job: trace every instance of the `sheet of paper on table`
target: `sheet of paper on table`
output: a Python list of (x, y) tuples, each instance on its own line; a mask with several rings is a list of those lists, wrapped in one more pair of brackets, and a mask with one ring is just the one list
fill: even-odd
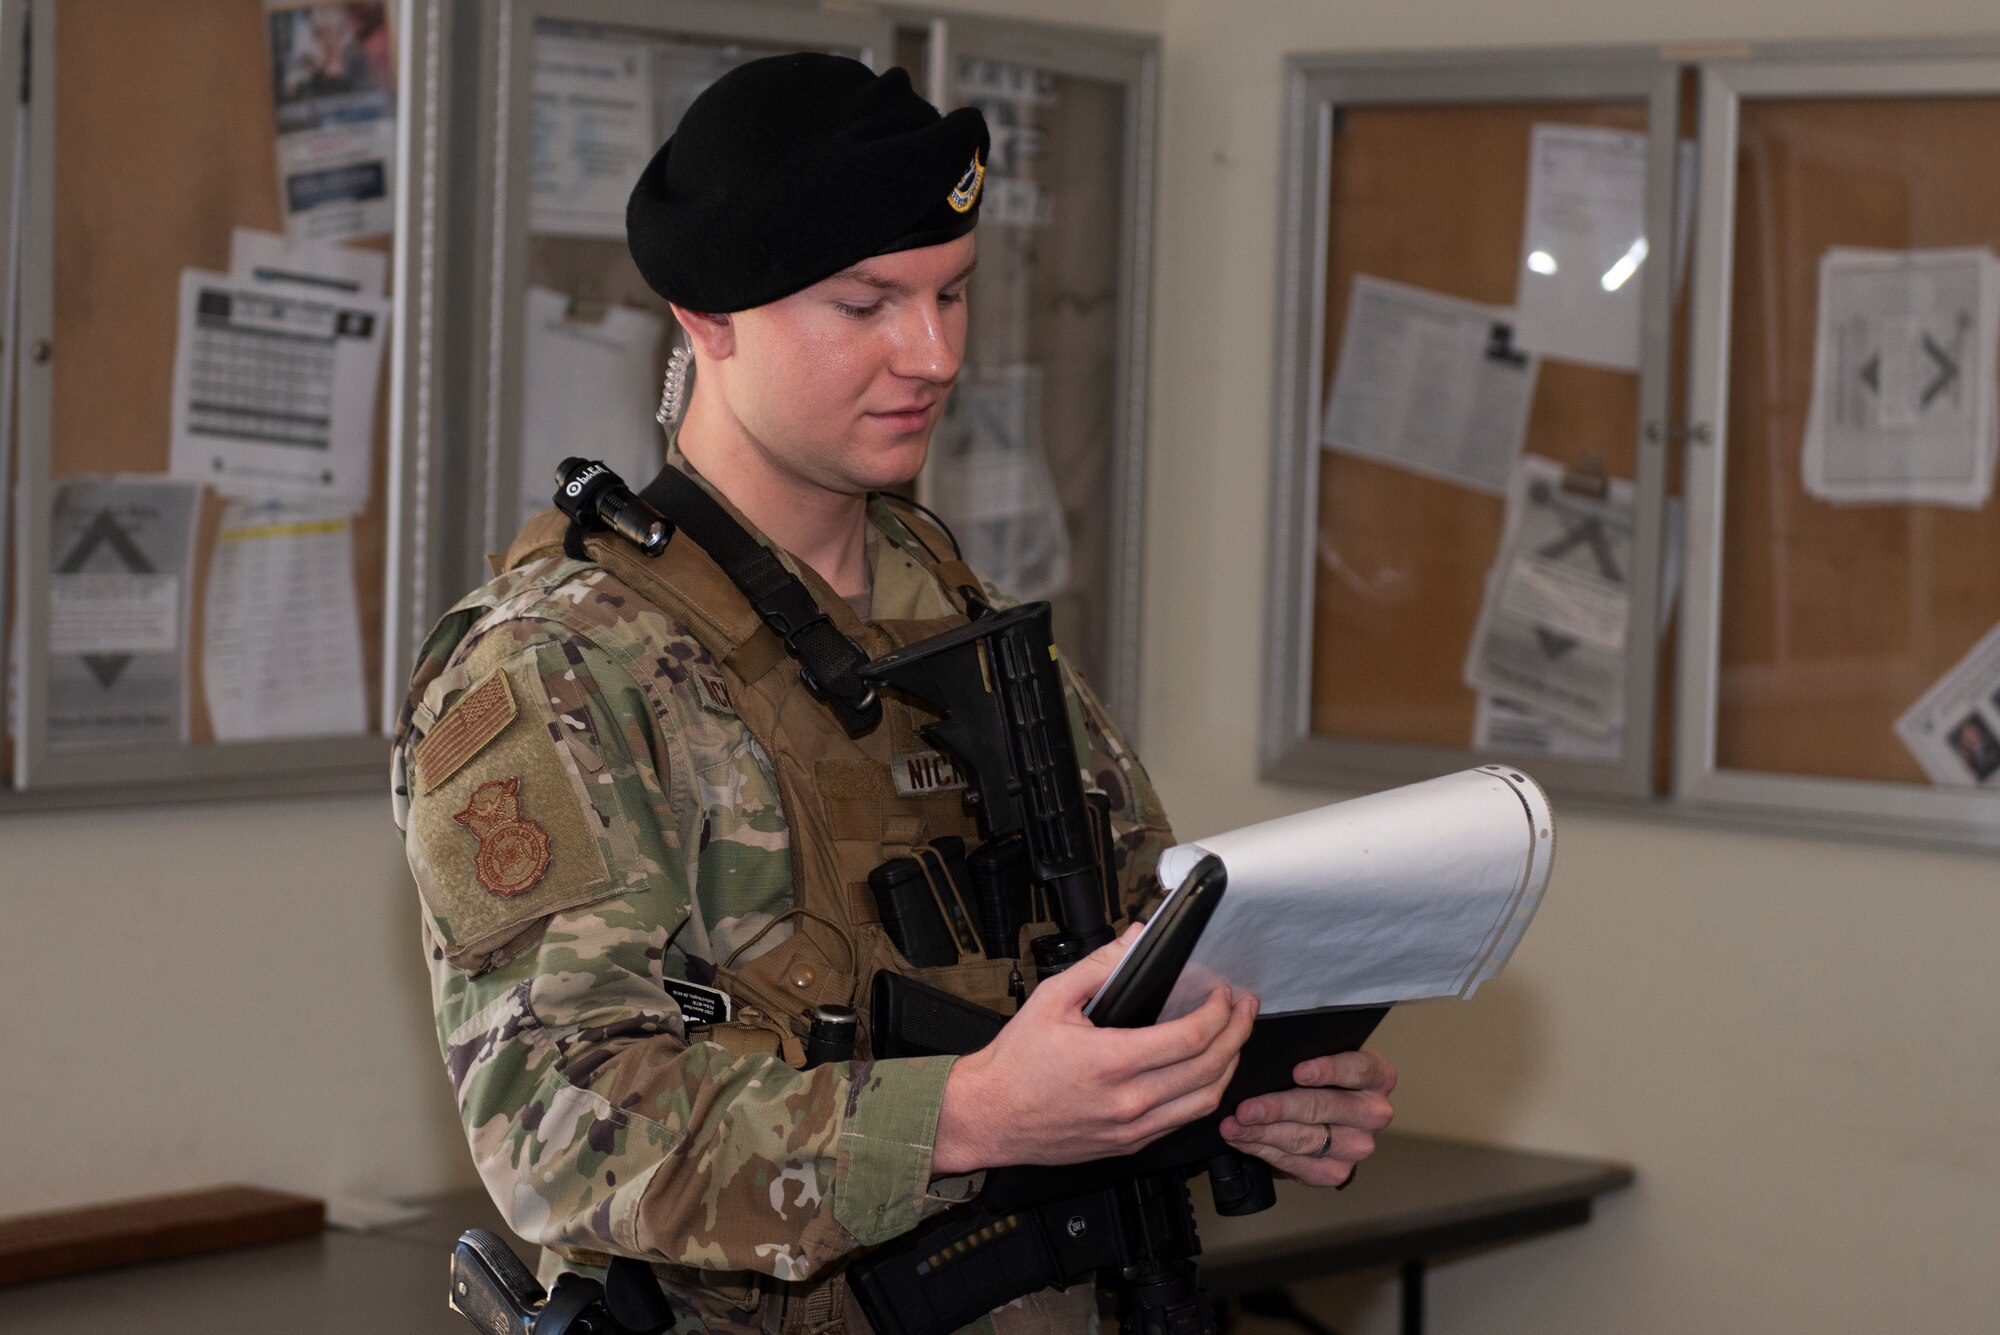
[(562, 292), (531, 285), (525, 294), (524, 313), (522, 425), (517, 519), (523, 522), (552, 503), (556, 467), (572, 454), (603, 461), (636, 491), (651, 480), (663, 464), (664, 439), (654, 416), (660, 389), (665, 318), (637, 308), (613, 304), (599, 321), (580, 322), (569, 319), (570, 301)]
[(654, 95), (650, 47), (628, 39), (596, 38), (536, 33), (533, 46), (531, 137), (530, 232), (625, 240), (625, 208), (633, 184), (660, 144), (654, 125)]
[(200, 486), (157, 477), (61, 478), (53, 486), (51, 544), (48, 733), (50, 746), (184, 741), (187, 734), (187, 623), (200, 500)]
[(1933, 783), (1938, 785), (2000, 787), (2000, 625), (1996, 625), (1896, 721), (1895, 731)]
[(1647, 135), (1571, 124), (1538, 123), (1532, 129), (1530, 176), (1517, 300), (1517, 344), (1539, 355), (1616, 369), (1637, 370), (1640, 352), (1642, 274), (1651, 249), (1646, 233)]
[(2000, 347), (2000, 263), (1989, 250), (1971, 248), (1891, 251), (1835, 247), (1822, 255), (1813, 394), (1802, 446), (1801, 472), (1806, 492), (1824, 501), (1849, 504), (1925, 504), (1977, 509), (1991, 497), (2000, 420), (1995, 411), (1996, 347)]
[(348, 516), (262, 502), (231, 504), (224, 511), (208, 576), (204, 602), (203, 673), (206, 699), (217, 741), (363, 733), (367, 725), (360, 624), (354, 575), (352, 527)]
[[(1478, 696), (1471, 744), (1474, 750), (1515, 756), (1546, 757), (1612, 765), (1621, 759), (1624, 733), (1622, 725), (1598, 733), (1505, 696), (1482, 691)], [(1670, 625), (1678, 591), (1683, 533), (1681, 500), (1669, 497), (1666, 504), (1658, 630), (1663, 636)], [(1492, 602), (1495, 572), (1489, 573), (1486, 600)], [(1617, 690), (1623, 698), (1623, 661), (1621, 657)]]
[(358, 512), (367, 506), (371, 481), (372, 434), (391, 305), (377, 294), (331, 291), (293, 283), (250, 281), (190, 268), (182, 272), (171, 422), (170, 474), (204, 483), (229, 498), (282, 500)]
[(1624, 658), (1634, 554), (1634, 489), (1627, 480), (1611, 478), (1602, 500), (1566, 489), (1562, 464), (1527, 454), (1514, 473), (1501, 545), (1464, 667), (1464, 683), (1476, 691), (1499, 696), (1585, 731), (1601, 734), (1623, 725)]
[(1537, 359), (1519, 349), (1513, 335), (1514, 313), (1366, 275), (1355, 276), (1320, 437), (1324, 446), (1496, 494), (1505, 492), (1509, 470), (1521, 449), (1537, 371)]
[(395, 209), (396, 75), (392, 38), (394, 25), (389, 0), (324, 3), (313, 0), (267, 0), (266, 18), (276, 120), (276, 146), (281, 202), (288, 235), (301, 239), (328, 240), (388, 234), (392, 229)]

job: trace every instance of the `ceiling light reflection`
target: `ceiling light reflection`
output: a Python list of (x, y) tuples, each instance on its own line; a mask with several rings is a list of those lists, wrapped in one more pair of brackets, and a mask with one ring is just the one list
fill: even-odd
[(1618, 291), (1637, 271), (1648, 254), (1648, 242), (1642, 236), (1606, 271), (1601, 280), (1601, 285), (1606, 292)]

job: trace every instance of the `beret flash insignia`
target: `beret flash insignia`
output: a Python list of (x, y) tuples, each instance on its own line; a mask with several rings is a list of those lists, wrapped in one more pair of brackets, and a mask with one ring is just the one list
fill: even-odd
[(975, 150), (971, 164), (948, 196), (948, 203), (953, 210), (962, 214), (970, 211), (977, 201), (981, 190), (986, 169), (980, 159), (979, 151)]
[(519, 805), (519, 776), (484, 783), (474, 790), (466, 807), (452, 818), (473, 833), (479, 842), (474, 861), (475, 876), (483, 889), (493, 896), (510, 897), (524, 893), (535, 885), (547, 870), (551, 856), (550, 839), (541, 824), (521, 816)]

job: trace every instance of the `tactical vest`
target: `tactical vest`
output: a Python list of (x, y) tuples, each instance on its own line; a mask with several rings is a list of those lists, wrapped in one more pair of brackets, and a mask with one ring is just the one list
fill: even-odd
[[(721, 568), (692, 540), (679, 533), (658, 556), (648, 557), (615, 535), (595, 534), (584, 541), (589, 557), (645, 600), (689, 629), (721, 667), (733, 706), (773, 767), (790, 840), (793, 904), (779, 919), (795, 928), (786, 939), (750, 960), (717, 960), (719, 985), (738, 1001), (739, 1023), (711, 1030), (711, 1038), (737, 1049), (773, 1051), (765, 1036), (796, 1066), (807, 1015), (819, 1004), (853, 1005), (863, 1018), (856, 1056), (867, 1057), (869, 983), (878, 969), (891, 968), (996, 1010), (1010, 1011), (1009, 984), (1017, 962), (975, 957), (928, 969), (911, 966), (889, 941), (867, 880), (869, 871), (940, 836), (957, 835), (973, 846), (979, 836), (961, 791), (898, 791), (895, 761), (931, 749), (917, 729), (933, 718), (903, 700), (885, 697), (882, 723), (859, 737), (851, 736), (802, 680), (796, 663)], [(928, 620), (863, 620), (807, 566), (798, 573), (825, 613), (872, 657), (965, 623), (980, 582), (964, 562), (911, 551), (949, 597), (956, 614)], [(568, 520), (552, 509), (529, 521), (504, 559), (507, 569), (562, 551)], [(898, 515), (938, 551), (949, 544)]]

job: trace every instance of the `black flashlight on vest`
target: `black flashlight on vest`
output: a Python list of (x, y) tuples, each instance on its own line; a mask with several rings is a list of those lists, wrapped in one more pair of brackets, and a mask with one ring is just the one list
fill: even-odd
[(574, 457), (564, 459), (556, 471), (557, 488), (552, 501), (580, 532), (613, 531), (649, 556), (656, 556), (668, 546), (674, 526), (631, 490), (603, 462)]

